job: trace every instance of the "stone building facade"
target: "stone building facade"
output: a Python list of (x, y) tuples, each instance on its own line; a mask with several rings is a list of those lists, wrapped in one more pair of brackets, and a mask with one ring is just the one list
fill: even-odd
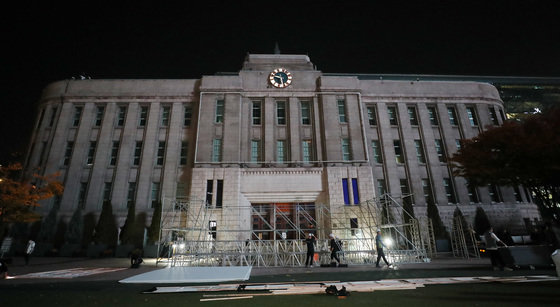
[[(482, 206), (494, 222), (511, 228), (523, 225), (523, 218), (539, 218), (538, 210), (522, 187), (469, 188), (464, 179), (452, 176), (447, 158), (458, 149), (460, 139), (473, 137), (489, 127), (499, 125), (504, 121), (504, 106), (495, 87), (489, 84), (467, 81), (372, 80), (358, 75), (327, 74), (317, 70), (306, 55), (271, 55), (249, 54), (238, 73), (213, 75), (191, 80), (66, 80), (53, 83), (46, 87), (40, 100), (40, 109), (26, 162), (28, 173), (38, 169), (46, 174), (60, 172), (65, 188), (64, 195), (47, 203), (43, 208), (47, 211), (56, 204), (61, 215), (68, 218), (79, 207), (86, 212), (100, 212), (103, 201), (110, 201), (122, 225), (129, 204), (134, 202), (137, 210), (151, 214), (155, 201), (185, 197), (201, 200), (217, 214), (238, 216), (234, 225), (216, 225), (227, 229), (257, 227), (245, 211), (235, 209), (262, 204), (327, 204), (334, 212), (387, 193), (396, 197), (411, 193), (415, 215), (421, 219), (426, 215), (426, 205), (430, 200), (437, 204), (444, 223), (449, 227), (456, 206), (471, 221), (477, 206)], [(232, 238), (245, 239), (234, 234)]]

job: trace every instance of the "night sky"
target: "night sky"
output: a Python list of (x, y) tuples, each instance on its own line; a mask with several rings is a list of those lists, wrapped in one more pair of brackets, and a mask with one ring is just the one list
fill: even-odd
[(276, 41), (284, 54), (307, 54), (320, 71), (331, 73), (383, 73), (524, 76), (560, 76), (560, 1), (441, 1), (437, 2), (415, 1), (408, 2), (386, 1), (231, 1), (187, 1), (176, 7), (144, 4), (140, 1), (102, 6), (95, 1), (77, 1), (61, 4), (14, 4), (18, 7), (3, 12), (2, 77), (0, 128), (0, 164), (7, 164), (15, 153), (24, 152), (28, 143), (42, 89), (51, 82), (76, 77), (83, 72), (95, 79), (196, 78), (218, 72), (238, 72), (247, 53), (273, 53)]

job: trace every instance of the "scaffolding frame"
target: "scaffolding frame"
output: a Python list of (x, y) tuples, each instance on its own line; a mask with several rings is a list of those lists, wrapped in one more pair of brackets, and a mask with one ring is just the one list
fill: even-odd
[[(409, 263), (429, 261), (419, 229), (419, 223), (412, 215), (404, 210), (400, 202), (387, 193), (378, 198), (366, 201), (356, 205), (331, 206), (327, 204), (291, 204), (292, 214), (286, 214), (286, 210), (272, 204), (251, 204), (247, 206), (223, 206), (219, 208), (213, 207), (198, 199), (187, 198), (175, 199), (164, 198), (162, 202), (162, 217), (159, 238), (157, 264), (161, 263), (170, 266), (233, 266), (284, 267), (304, 265), (307, 251), (305, 240), (307, 233), (314, 233), (317, 238), (315, 252), (315, 265), (331, 263), (329, 244), (329, 235), (333, 234), (344, 243), (338, 256), (345, 264), (373, 264), (376, 256), (375, 241), (376, 229), (382, 229), (384, 238), (391, 238), (394, 244), (384, 251), (391, 263)], [(382, 208), (398, 217), (387, 223), (382, 223)], [(251, 229), (254, 221), (262, 222), (263, 229)], [(277, 227), (278, 221), (283, 221), (284, 228)], [(404, 215), (408, 215), (408, 223), (404, 222)], [(246, 219), (244, 224), (240, 216)]]

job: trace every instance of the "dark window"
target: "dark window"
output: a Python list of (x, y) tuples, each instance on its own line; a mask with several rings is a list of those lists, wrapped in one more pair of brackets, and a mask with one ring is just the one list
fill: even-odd
[(401, 145), (401, 141), (399, 140), (394, 140), (394, 147), (396, 163), (400, 164), (404, 163), (404, 157)]
[(390, 125), (398, 125), (397, 112), (396, 107), (389, 107), (387, 108), (389, 120)]
[(110, 166), (115, 166), (117, 162), (119, 148), (120, 144), (119, 141), (113, 141), (112, 147), (111, 150), (110, 162)]
[(135, 145), (134, 155), (133, 160), (133, 164), (134, 166), (138, 166), (140, 163), (140, 162), (142, 151), (143, 142), (141, 141), (137, 141)]
[(221, 208), (223, 205), (223, 180), (217, 180), (216, 202), (216, 206), (217, 208)]
[(122, 106), (118, 108), (117, 122), (117, 126), (120, 127), (124, 125), (126, 114), (126, 107)]
[(180, 165), (185, 165), (187, 164), (188, 148), (188, 142), (184, 141), (181, 143), (180, 160)]
[(158, 144), (157, 157), (156, 161), (156, 165), (160, 166), (163, 165), (164, 161), (165, 153), (166, 142), (164, 141), (160, 141)]
[(490, 117), (492, 124), (496, 126), (499, 125), (499, 124), (496, 112), (493, 106), (489, 106), (489, 111)]
[(207, 184), (206, 199), (206, 204), (207, 206), (211, 206), (212, 205), (213, 195), (213, 180), (207, 180)]
[(72, 127), (78, 127), (79, 125), (82, 112), (83, 108), (81, 107), (75, 107), (73, 119), (72, 125), (74, 126)]
[(345, 123), (347, 122), (346, 113), (346, 104), (344, 99), (339, 99), (338, 98), (337, 103), (339, 118), (339, 122), (341, 123)]
[(184, 126), (188, 126), (187, 127), (191, 125), (192, 115), (192, 107), (186, 105), (184, 108)]
[(94, 159), (96, 148), (96, 141), (91, 141), (90, 144), (86, 161), (87, 166), (88, 165), (92, 165), (94, 161)]
[(348, 184), (348, 180), (347, 178), (343, 178), (342, 180), (343, 194), (344, 200), (344, 204), (348, 205), (350, 204), (349, 189)]
[(359, 192), (357, 178), (352, 178), (352, 186), (353, 196), (354, 204), (358, 204), (360, 203), (359, 196)]
[(66, 143), (68, 144), (67, 145), (65, 151), (64, 159), (63, 164), (64, 166), (68, 166), (69, 165), (72, 154), (74, 142), (70, 141)]
[(456, 110), (455, 107), (448, 107), (447, 109), (450, 122), (451, 125), (454, 126), (458, 125), (457, 118)]
[(374, 162), (379, 163), (383, 163), (383, 158), (379, 140), (373, 140), (371, 144), (372, 144), (373, 156)]
[(368, 118), (369, 124), (370, 126), (374, 126), (377, 125), (376, 112), (376, 111), (374, 106), (371, 106), (367, 107)]
[(411, 125), (416, 126), (418, 125), (418, 120), (416, 108), (413, 106), (411, 106), (407, 108), (407, 110), (409, 115), (410, 123)]
[(435, 107), (427, 107), (428, 114), (429, 116), (430, 124), (435, 126), (438, 125), (438, 119), (437, 112)]
[(285, 125), (286, 123), (286, 103), (283, 101), (278, 101), (276, 102), (276, 106), (277, 124), (280, 125)]
[(261, 125), (261, 115), (262, 111), (261, 106), (261, 102), (259, 101), (253, 101), (252, 106), (252, 121), (253, 125)]
[(470, 124), (472, 125), (470, 126), (478, 126), (478, 122), (475, 109), (474, 107), (467, 107), (466, 109)]
[(225, 104), (224, 100), (218, 100), (216, 101), (215, 118), (215, 123), (223, 123), (224, 115), (224, 104)]
[(104, 112), (104, 107), (102, 106), (98, 106), (97, 108), (95, 121), (94, 125), (98, 127), (101, 126), (103, 118)]
[(163, 127), (167, 127), (169, 124), (170, 112), (170, 108), (169, 106), (166, 106), (162, 107), (161, 122), (161, 126)]
[(138, 126), (143, 127), (146, 125), (148, 114), (148, 107), (144, 106), (143, 105), (140, 109), (139, 119), (138, 124)]
[(51, 115), (49, 123), (49, 127), (52, 127), (54, 123), (56, 117), (57, 109), (56, 107), (53, 107), (51, 111)]

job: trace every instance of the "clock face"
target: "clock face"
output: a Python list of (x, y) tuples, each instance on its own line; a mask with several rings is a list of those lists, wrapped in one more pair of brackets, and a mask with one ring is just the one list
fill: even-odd
[(292, 81), (292, 76), (290, 72), (283, 68), (277, 68), (270, 73), (269, 78), (270, 83), (275, 87), (280, 88), (284, 88), (290, 85)]

